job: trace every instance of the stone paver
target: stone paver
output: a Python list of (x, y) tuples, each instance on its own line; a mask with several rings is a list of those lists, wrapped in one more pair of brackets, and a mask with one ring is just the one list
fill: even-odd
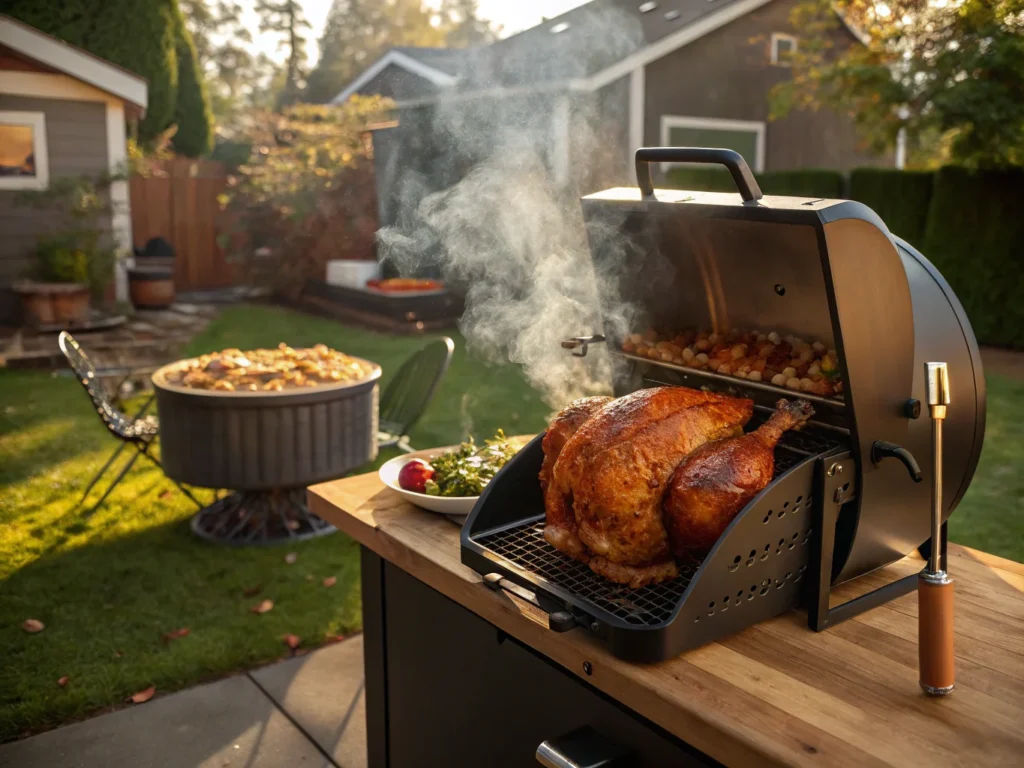
[(0, 768), (240, 768), (323, 768), (331, 763), (247, 676), (241, 675), (191, 689), (19, 741), (0, 746)]
[(366, 768), (365, 701), (363, 679), (363, 637), (358, 636), (305, 655), (254, 671), (249, 674), (271, 698), (342, 768)]

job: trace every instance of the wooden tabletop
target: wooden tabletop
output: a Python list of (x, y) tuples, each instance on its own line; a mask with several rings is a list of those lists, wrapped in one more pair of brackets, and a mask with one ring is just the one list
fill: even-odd
[[(949, 547), (949, 570), (956, 583), (957, 690), (950, 696), (933, 700), (922, 694), (918, 686), (916, 594), (909, 595), (818, 634), (808, 629), (804, 612), (791, 612), (660, 664), (638, 665), (616, 659), (582, 629), (561, 634), (548, 630), (546, 614), (507, 592), (487, 590), (478, 574), (460, 563), (459, 527), (442, 516), (417, 509), (381, 483), (375, 473), (313, 486), (309, 493), (311, 510), (373, 551), (704, 753), (729, 766), (796, 765), (819, 766), (1024, 766), (1024, 565), (958, 546)], [(921, 560), (908, 559), (835, 590), (837, 602), (921, 568)], [(591, 663), (592, 675), (584, 674), (584, 661)]]

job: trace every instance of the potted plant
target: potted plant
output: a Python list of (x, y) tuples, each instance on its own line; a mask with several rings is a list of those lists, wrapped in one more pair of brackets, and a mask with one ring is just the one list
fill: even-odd
[(99, 228), (100, 217), (104, 214), (109, 217), (111, 207), (108, 196), (102, 193), (107, 179), (62, 178), (42, 192), (23, 193), (21, 202), (39, 208), (44, 208), (53, 215), (51, 219), (56, 225), (51, 233), (38, 238), (33, 262), (27, 280), (13, 287), (20, 296), (27, 321), (32, 325), (41, 326), (56, 324), (67, 326), (81, 325), (89, 321), (92, 297), (102, 301), (105, 289), (112, 280), (116, 255), (108, 234)]

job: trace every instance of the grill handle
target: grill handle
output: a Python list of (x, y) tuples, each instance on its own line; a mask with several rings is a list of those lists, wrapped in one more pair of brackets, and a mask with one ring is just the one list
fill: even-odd
[(649, 163), (662, 162), (716, 164), (725, 166), (729, 171), (744, 202), (751, 203), (763, 198), (762, 192), (751, 170), (741, 155), (733, 150), (721, 148), (669, 147), (650, 147), (637, 149), (635, 156), (635, 165), (638, 183), (642, 198), (654, 199), (654, 190), (649, 167)]
[(558, 738), (544, 741), (538, 747), (535, 754), (537, 762), (546, 768), (612, 768), (625, 765), (629, 754), (624, 747), (600, 735), (591, 726), (584, 726)]

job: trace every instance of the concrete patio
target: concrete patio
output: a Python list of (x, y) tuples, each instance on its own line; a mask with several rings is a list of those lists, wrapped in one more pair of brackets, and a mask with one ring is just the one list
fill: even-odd
[(275, 768), (279, 766), (308, 766), (312, 768), (361, 768), (366, 765), (362, 635), (247, 673), (161, 697), (0, 747), (0, 768), (112, 768), (119, 765), (137, 768)]

